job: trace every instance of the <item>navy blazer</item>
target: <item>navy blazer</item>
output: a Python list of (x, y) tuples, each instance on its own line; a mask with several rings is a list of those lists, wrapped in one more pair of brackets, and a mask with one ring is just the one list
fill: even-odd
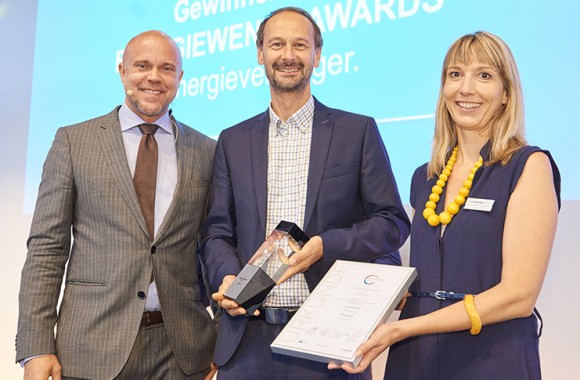
[[(317, 235), (323, 239), (324, 257), (303, 274), (311, 291), (337, 259), (367, 262), (394, 251), (403, 245), (409, 234), (409, 219), (402, 205), (385, 147), (373, 118), (326, 107), (315, 99), (315, 104), (304, 225), (304, 231), (311, 237)], [(215, 292), (226, 275), (237, 275), (266, 237), (267, 181), (269, 111), (262, 113), (222, 132), (217, 144), (210, 195), (210, 205), (202, 243), (202, 260), (208, 275), (210, 291)], [(214, 361), (220, 366), (225, 364), (235, 352), (247, 324), (247, 316), (233, 317), (224, 312), (221, 319)]]

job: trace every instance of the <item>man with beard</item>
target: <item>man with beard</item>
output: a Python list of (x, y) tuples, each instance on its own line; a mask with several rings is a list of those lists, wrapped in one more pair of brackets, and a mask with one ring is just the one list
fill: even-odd
[[(400, 199), (387, 154), (373, 118), (326, 107), (311, 96), (310, 81), (313, 69), (319, 65), (323, 41), (320, 30), (310, 15), (300, 8), (287, 7), (271, 12), (261, 24), (257, 33), (258, 62), (263, 65), (270, 83), (271, 102), (268, 110), (221, 133), (216, 150), (210, 197), (210, 207), (202, 244), (202, 257), (212, 290), (222, 313), (214, 361), (219, 366), (218, 379), (249, 379), (300, 378), (311, 379), (344, 378), (348, 375), (341, 370), (331, 371), (322, 363), (272, 353), (269, 346), (288, 320), (302, 303), (337, 259), (367, 262), (396, 251), (405, 241), (409, 232), (409, 221)], [(250, 316), (234, 301), (224, 298), (223, 294), (266, 237), (281, 220), (295, 223), (311, 238), (301, 251), (290, 257), (291, 266), (281, 280), (282, 284), (274, 288), (257, 312)]]
[[(66, 379), (203, 379), (209, 372), (215, 337), (214, 323), (200, 301), (196, 263), (197, 238), (206, 210), (215, 141), (178, 122), (171, 114), (169, 106), (175, 97), (183, 74), (179, 48), (169, 36), (159, 31), (148, 31), (136, 36), (127, 43), (119, 70), (126, 96), (124, 103), (106, 115), (71, 126), (59, 129), (45, 163), (28, 244), (28, 255), (22, 272), (16, 360), (25, 365), (24, 379)], [(61, 306), (56, 310), (67, 261), (66, 281)]]

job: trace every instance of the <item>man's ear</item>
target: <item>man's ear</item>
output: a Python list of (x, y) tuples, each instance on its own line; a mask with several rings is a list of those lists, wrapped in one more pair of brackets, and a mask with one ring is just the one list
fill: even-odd
[(319, 66), (320, 61), (321, 57), (321, 48), (316, 48), (315, 58), (314, 65), (315, 68), (318, 68)]
[(263, 53), (263, 48), (261, 47), (259, 47), (257, 51), (257, 56), (258, 62), (261, 66), (262, 65), (264, 64)]

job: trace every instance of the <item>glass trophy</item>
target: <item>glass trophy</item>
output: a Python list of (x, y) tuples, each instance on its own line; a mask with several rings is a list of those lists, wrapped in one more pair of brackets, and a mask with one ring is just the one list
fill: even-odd
[(294, 253), (299, 251), (310, 238), (294, 223), (281, 221), (270, 234), (238, 275), (234, 281), (223, 295), (228, 298), (234, 300), (247, 311), (247, 315), (252, 315), (265, 299), (289, 266), (289, 259)]

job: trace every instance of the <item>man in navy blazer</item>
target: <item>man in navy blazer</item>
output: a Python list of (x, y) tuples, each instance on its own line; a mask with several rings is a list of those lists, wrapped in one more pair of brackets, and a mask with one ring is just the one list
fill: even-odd
[[(346, 378), (347, 374), (340, 370), (328, 371), (326, 364), (272, 353), (269, 346), (284, 325), (337, 259), (367, 262), (396, 251), (408, 239), (409, 221), (400, 199), (387, 154), (373, 118), (326, 107), (311, 96), (310, 76), (320, 60), (322, 41), (320, 30), (307, 12), (299, 8), (287, 7), (272, 12), (262, 23), (257, 34), (258, 60), (264, 67), (270, 83), (271, 103), (267, 111), (222, 132), (217, 144), (210, 195), (210, 207), (202, 242), (202, 259), (214, 298), (222, 310), (214, 361), (219, 366), (218, 379), (270, 379), (293, 376), (311, 379)], [(222, 296), (224, 292), (264, 240), (280, 220), (294, 222), (311, 237), (310, 241), (290, 259), (291, 266), (281, 281), (288, 280), (275, 288), (255, 315), (247, 316), (246, 311), (233, 301)]]

